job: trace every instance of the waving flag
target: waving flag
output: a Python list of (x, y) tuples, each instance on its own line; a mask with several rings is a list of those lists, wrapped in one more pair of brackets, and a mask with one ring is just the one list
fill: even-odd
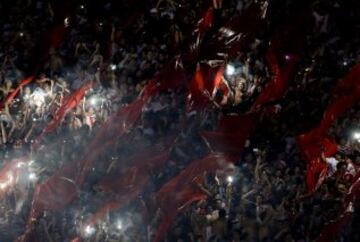
[[(307, 181), (310, 194), (311, 194), (321, 185), (325, 178), (327, 168), (327, 164), (320, 160), (321, 152), (325, 147), (325, 156), (327, 157), (333, 155), (337, 150), (337, 144), (327, 138), (327, 132), (336, 119), (344, 112), (356, 103), (360, 98), (360, 64), (356, 64), (343, 79), (341, 79), (335, 87), (332, 93), (332, 97), (320, 123), (317, 127), (305, 134), (301, 135), (298, 139), (298, 143), (301, 150), (304, 155), (309, 162), (307, 174)], [(353, 210), (353, 205), (359, 193), (359, 179), (356, 178), (347, 195), (343, 203), (339, 218), (333, 221), (330, 221), (323, 229), (317, 241), (320, 242), (329, 242), (334, 241), (340, 232), (344, 225), (350, 221)]]
[(341, 208), (340, 215), (337, 219), (330, 221), (325, 226), (321, 231), (320, 235), (315, 242), (330, 242), (335, 240), (341, 232), (345, 225), (349, 223), (354, 212), (354, 207), (356, 202), (359, 198), (360, 192), (360, 172), (358, 172), (357, 176), (349, 189), (348, 193), (346, 195), (343, 203)]
[(209, 102), (210, 96), (212, 96), (215, 90), (219, 90), (219, 89), (223, 91), (224, 95), (227, 95), (229, 92), (228, 88), (224, 85), (222, 85), (223, 81), (222, 79), (224, 74), (224, 66), (215, 67), (215, 68), (205, 64), (198, 64), (197, 69), (195, 72), (194, 76), (190, 83), (189, 88), (189, 92), (187, 102), (187, 111), (190, 112), (195, 109), (199, 109), (208, 106)]
[(225, 155), (212, 153), (202, 159), (194, 161), (183, 170), (180, 174), (173, 178), (156, 193), (157, 201), (164, 215), (162, 217), (154, 242), (160, 242), (164, 237), (167, 231), (170, 227), (178, 212), (185, 208), (193, 202), (205, 199), (208, 195), (198, 187), (204, 183), (204, 174), (214, 174), (218, 170), (223, 170), (228, 168), (232, 169), (233, 160)]
[(267, 56), (267, 61), (268, 61), (272, 76), (271, 80), (264, 91), (260, 95), (256, 100), (252, 107), (252, 110), (256, 109), (263, 105), (263, 104), (272, 102), (277, 100), (282, 97), (285, 93), (287, 89), (289, 80), (293, 75), (296, 69), (296, 67), (299, 61), (299, 57), (296, 55), (289, 55), (288, 59), (284, 67), (280, 68), (277, 58), (275, 56), (273, 48), (272, 47), (268, 49)]
[(358, 64), (341, 80), (333, 90), (332, 97), (328, 106), (325, 111), (322, 119), (319, 125), (305, 134), (298, 137), (298, 145), (305, 158), (309, 161), (307, 179), (309, 191), (314, 192), (322, 183), (318, 181), (323, 181), (325, 172), (327, 165), (321, 162), (320, 157), (323, 149), (325, 152), (325, 156), (328, 157), (334, 155), (337, 151), (337, 144), (328, 138), (327, 133), (330, 127), (339, 116), (352, 106), (360, 99), (360, 64)]
[[(224, 116), (217, 130), (213, 132), (201, 132), (202, 136), (212, 152), (209, 155), (202, 159), (194, 161), (177, 176), (165, 184), (157, 193), (158, 201), (163, 212), (162, 218), (156, 234), (155, 242), (161, 241), (175, 218), (178, 211), (185, 208), (193, 202), (206, 198), (209, 195), (198, 189), (200, 188), (194, 184), (201, 184), (201, 175), (203, 171), (213, 172), (221, 167), (210, 167), (218, 156), (224, 156), (227, 163), (234, 164), (238, 161), (246, 140), (249, 138), (252, 132), (256, 127), (256, 123), (261, 117), (263, 107), (271, 102), (282, 97), (287, 89), (288, 82), (293, 76), (301, 51), (300, 44), (292, 50), (293, 56), (285, 64), (282, 68), (278, 68), (279, 59), (286, 50), (285, 45), (288, 44), (289, 36), (284, 36), (280, 35), (273, 39), (269, 52), (269, 64), (271, 70), (277, 70), (263, 92), (256, 100), (251, 112), (242, 116)], [(237, 53), (236, 50), (240, 50), (244, 43), (242, 37), (239, 36), (225, 43), (226, 49), (224, 52), (230, 55)], [(203, 73), (196, 73), (192, 85), (198, 94), (202, 94), (198, 90), (204, 88), (207, 82)], [(261, 24), (258, 5), (253, 5), (245, 15), (248, 19), (253, 19), (256, 24)], [(297, 38), (296, 43), (303, 43), (305, 36), (303, 30), (294, 34), (292, 37)], [(299, 20), (304, 16), (297, 16), (294, 21), (305, 23)], [(210, 50), (207, 56), (216, 56)], [(244, 21), (239, 25), (242, 26), (251, 21)], [(222, 47), (212, 49), (219, 51)], [(286, 26), (291, 29), (291, 23)], [(273, 91), (274, 96), (270, 95)]]
[(47, 126), (44, 130), (44, 134), (51, 133), (49, 132), (54, 132), (55, 130), (70, 111), (77, 107), (82, 100), (88, 90), (89, 90), (94, 86), (93, 82), (87, 82), (78, 89), (71, 94), (64, 102), (62, 106), (58, 109), (53, 118), (53, 119)]
[(30, 77), (23, 79), (20, 83), (16, 88), (15, 90), (8, 94), (8, 96), (1, 102), (0, 106), (0, 110), (4, 109), (4, 107), (12, 102), (17, 95), (21, 89), (22, 88), (27, 85), (31, 82), (32, 82), (34, 78), (35, 77), (31, 76)]

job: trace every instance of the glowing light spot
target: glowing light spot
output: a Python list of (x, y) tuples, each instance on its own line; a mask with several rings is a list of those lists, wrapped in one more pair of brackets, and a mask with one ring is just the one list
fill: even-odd
[(95, 230), (95, 228), (89, 225), (85, 227), (85, 235), (90, 236), (93, 234), (94, 234)]
[(117, 66), (115, 64), (111, 64), (113, 65), (110, 65), (111, 70), (113, 70), (113, 71), (117, 69)]
[(226, 74), (230, 76), (233, 75), (234, 75), (235, 71), (235, 67), (233, 65), (229, 64), (226, 66)]
[(37, 177), (35, 173), (30, 173), (29, 175), (29, 179), (30, 181), (34, 181), (37, 180)]
[(117, 229), (121, 230), (123, 228), (122, 221), (118, 220), (120, 221), (117, 221), (116, 226)]

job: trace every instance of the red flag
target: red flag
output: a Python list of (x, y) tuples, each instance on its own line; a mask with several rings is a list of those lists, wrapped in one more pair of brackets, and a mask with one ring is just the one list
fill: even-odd
[(202, 35), (208, 31), (212, 26), (214, 21), (214, 17), (213, 8), (211, 7), (209, 7), (205, 13), (203, 17), (199, 22), (198, 31), (200, 36), (201, 35)]
[(201, 135), (209, 147), (213, 152), (217, 152), (225, 154), (233, 157), (237, 160), (240, 156), (246, 141), (256, 126), (256, 122), (255, 115), (249, 114), (248, 115), (238, 116), (225, 116), (220, 122), (218, 130), (213, 132), (202, 132)]
[(52, 132), (57, 128), (68, 112), (69, 113), (72, 109), (76, 108), (83, 98), (88, 90), (89, 90), (93, 87), (93, 83), (92, 82), (88, 82), (83, 85), (78, 89), (75, 91), (65, 100), (63, 105), (58, 109), (53, 118), (53, 119), (47, 126), (44, 130), (44, 134)]
[(152, 173), (151, 172), (162, 168), (162, 167), (168, 159), (169, 155), (169, 151), (167, 150), (160, 153), (153, 157), (149, 157), (137, 160), (129, 168), (126, 172), (120, 173), (118, 172), (107, 177), (101, 181), (98, 185), (100, 189), (106, 192), (110, 192), (116, 194), (115, 199), (105, 202), (97, 212), (90, 218), (86, 224), (92, 225), (102, 218), (108, 213), (114, 210), (118, 210), (127, 205), (127, 204), (138, 196), (139, 196), (145, 186), (149, 181), (150, 177)]
[[(322, 183), (326, 176), (328, 166), (320, 157), (323, 150), (326, 157), (332, 156), (337, 150), (337, 144), (329, 139), (327, 135), (328, 130), (336, 119), (345, 111), (356, 103), (360, 98), (360, 76), (360, 64), (357, 64), (343, 79), (338, 82), (332, 93), (332, 97), (320, 123), (317, 127), (305, 134), (298, 137), (298, 144), (303, 155), (309, 162), (307, 173), (307, 181), (309, 192), (306, 196), (312, 195)], [(360, 180), (356, 178), (348, 193), (343, 204), (340, 217), (336, 220), (329, 222), (323, 229), (317, 241), (320, 242), (331, 242), (337, 237), (344, 225), (348, 223), (351, 217), (353, 210), (352, 206), (356, 198), (359, 194), (360, 188)]]
[(349, 223), (354, 212), (354, 205), (360, 194), (360, 172), (358, 172), (357, 176), (346, 195), (341, 209), (340, 216), (336, 219), (328, 223), (322, 230), (319, 237), (316, 241), (319, 242), (330, 242), (335, 240), (342, 230), (345, 225)]
[(207, 43), (204, 43), (203, 52), (203, 59), (211, 60), (215, 60), (219, 59), (219, 56), (224, 55), (230, 59), (237, 56), (243, 49), (252, 39), (260, 29), (260, 27), (263, 23), (263, 19), (261, 19), (261, 10), (259, 4), (253, 3), (242, 15), (236, 15), (232, 18), (223, 26), (219, 30), (211, 42)]
[(252, 111), (262, 106), (266, 103), (272, 102), (282, 97), (285, 93), (287, 89), (289, 80), (293, 75), (296, 69), (299, 59), (296, 55), (288, 55), (290, 59), (289, 58), (284, 68), (280, 68), (277, 60), (272, 46), (269, 47), (267, 54), (267, 60), (272, 74), (272, 78), (260, 95), (256, 100), (252, 107)]
[(228, 95), (229, 91), (226, 85), (222, 85), (223, 81), (224, 67), (222, 66), (217, 67), (213, 68), (205, 64), (198, 64), (197, 69), (191, 82), (189, 86), (189, 93), (187, 103), (187, 111), (191, 111), (195, 109), (205, 108), (209, 103), (209, 95), (212, 96), (215, 89), (223, 91), (224, 95)]
[(207, 194), (197, 186), (204, 182), (204, 173), (214, 174), (218, 170), (223, 170), (229, 167), (234, 162), (231, 158), (221, 154), (217, 154), (213, 153), (199, 160), (194, 161), (189, 165), (178, 175), (165, 184), (156, 194), (157, 201), (162, 210), (163, 214), (154, 242), (158, 242), (161, 241), (170, 227), (178, 212), (179, 211), (185, 208), (193, 202), (207, 198)]
[(186, 73), (183, 67), (182, 68), (182, 63), (179, 57), (175, 57), (162, 71), (156, 78), (160, 84), (159, 85), (159, 91), (166, 91), (169, 89), (173, 90), (185, 86), (188, 78), (187, 79)]
[[(52, 176), (41, 184), (37, 186), (34, 194), (31, 212), (29, 217), (25, 234), (17, 239), (20, 241), (25, 241), (32, 236), (33, 230), (33, 223), (44, 210), (57, 210), (62, 208), (76, 197), (77, 193), (77, 189), (81, 187), (90, 168), (99, 155), (109, 148), (118, 138), (123, 136), (134, 124), (140, 116), (144, 105), (152, 95), (156, 93), (157, 89), (152, 81), (145, 89), (142, 95), (132, 103), (127, 106), (122, 107), (107, 120), (101, 127), (97, 133), (94, 140), (89, 144), (84, 155), (78, 160), (64, 166)], [(66, 112), (67, 108), (71, 108), (77, 105), (83, 95), (90, 86), (86, 85), (78, 92), (81, 94), (71, 96), (66, 103), (66, 106), (61, 113)]]
[[(256, 126), (256, 120), (262, 115), (259, 111), (264, 105), (277, 99), (283, 96), (287, 86), (287, 82), (293, 73), (297, 62), (297, 58), (290, 58), (289, 63), (281, 70), (280, 77), (277, 76), (272, 79), (265, 89), (264, 92), (255, 102), (258, 107), (253, 113), (242, 117), (225, 117), (219, 127), (219, 131), (215, 132), (203, 132), (202, 135), (212, 149), (217, 152), (221, 152), (228, 157), (228, 162), (232, 163), (236, 162), (236, 157), (239, 155), (247, 137)], [(176, 177), (170, 180), (157, 194), (159, 205), (164, 210), (165, 215), (159, 226), (155, 240), (155, 242), (160, 241), (170, 227), (172, 222), (175, 218), (179, 208), (192, 202), (206, 197), (206, 195), (191, 183), (200, 179), (203, 171), (199, 167), (211, 172), (219, 168), (209, 168), (211, 165), (212, 156), (217, 154), (210, 154), (202, 160), (193, 161), (187, 168)], [(223, 40), (222, 45), (226, 47), (225, 53), (229, 55), (236, 55), (245, 42), (243, 37), (240, 33), (247, 31), (246, 30), (237, 32), (231, 40), (227, 40), (223, 35), (218, 38)], [(258, 5), (254, 4), (247, 13), (243, 20), (253, 18), (254, 22), (248, 21), (240, 21), (244, 25), (249, 22), (258, 26), (261, 24)], [(214, 48), (207, 48), (210, 50), (216, 50), (216, 53), (208, 53), (208, 56), (216, 56), (221, 49), (218, 45), (221, 41), (216, 44)], [(203, 87), (201, 78), (197, 78), (194, 87)], [(273, 43), (281, 45), (286, 41), (282, 39)], [(257, 28), (248, 27), (249, 35)], [(275, 50), (280, 53), (285, 50), (280, 48)], [(296, 35), (301, 41), (304, 36)], [(244, 123), (240, 119), (249, 120)], [(231, 128), (227, 127), (227, 123), (231, 124)], [(276, 89), (274, 96), (270, 95)], [(302, 50), (297, 48), (296, 53)], [(240, 26), (237, 30), (243, 30)], [(206, 160), (205, 164), (201, 163)], [(198, 170), (193, 167), (199, 168)]]
[(5, 99), (0, 105), (0, 110), (2, 110), (5, 106), (6, 105), (12, 102), (13, 100), (17, 95), (22, 87), (23, 87), (30, 83), (34, 78), (35, 77), (31, 76), (30, 77), (23, 79), (13, 92), (9, 93), (7, 97)]
[[(175, 138), (171, 136), (163, 139), (156, 146), (152, 146), (136, 154), (132, 157), (126, 159), (126, 164), (121, 164), (112, 172), (103, 178), (96, 186), (98, 188), (104, 192), (113, 194), (110, 200), (104, 202), (102, 206), (97, 211), (97, 212), (88, 219), (85, 224), (88, 225), (93, 225), (107, 214), (115, 210), (120, 209), (140, 195), (144, 187), (149, 181), (150, 177), (153, 172), (162, 168), (169, 157), (171, 147)], [(162, 151), (158, 145), (161, 144), (165, 146)]]
[(310, 131), (309, 132), (298, 137), (298, 144), (303, 155), (310, 163), (308, 167), (307, 181), (310, 193), (313, 193), (321, 184), (324, 179), (324, 175), (326, 172), (326, 165), (320, 162), (320, 157), (323, 149), (325, 148), (325, 156), (328, 157), (336, 153), (337, 149), (337, 146), (335, 142), (330, 140), (327, 136), (327, 132), (335, 120), (345, 111), (357, 102), (360, 98), (360, 86), (357, 84), (360, 83), (360, 64), (357, 64), (337, 85), (334, 89), (332, 94), (332, 98), (329, 105), (325, 111), (319, 126)]
[(141, 114), (141, 110), (145, 102), (143, 99), (139, 99), (127, 106), (120, 108), (118, 112), (113, 114), (108, 121), (104, 123), (98, 132), (93, 142), (91, 142), (86, 150), (85, 155), (78, 160), (64, 166), (52, 176), (41, 184), (37, 186), (33, 198), (31, 213), (29, 217), (26, 232), (22, 237), (19, 237), (19, 241), (27, 241), (28, 238), (32, 236), (33, 228), (33, 223), (44, 210), (58, 210), (62, 208), (76, 197), (78, 188), (81, 187), (92, 164), (98, 157), (102, 153), (120, 137), (124, 135), (126, 131), (132, 127)]
[(355, 65), (343, 79), (339, 81), (338, 85), (334, 89), (332, 95), (332, 99), (324, 114), (323, 118), (319, 126), (319, 132), (322, 133), (327, 132), (327, 131), (335, 120), (344, 112), (356, 103), (360, 98), (360, 64)]

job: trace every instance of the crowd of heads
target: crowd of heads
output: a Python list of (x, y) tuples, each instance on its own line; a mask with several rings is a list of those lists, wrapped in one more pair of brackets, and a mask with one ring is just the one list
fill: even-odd
[[(147, 83), (163, 69), (170, 59), (188, 46), (194, 27), (208, 5), (208, 1), (141, 1), (137, 7), (126, 1), (108, 1), (93, 4), (81, 3), (72, 4), (72, 12), (62, 16), (65, 7), (51, 1), (34, 0), (16, 1), (0, 4), (1, 19), (0, 64), (0, 96), (3, 101), (34, 68), (39, 72), (31, 83), (22, 88), (12, 103), (6, 103), (0, 114), (0, 168), (11, 160), (26, 157), (31, 160), (14, 188), (0, 203), (0, 241), (12, 241), (23, 232), (31, 205), (35, 185), (49, 177), (65, 163), (78, 158), (78, 154), (83, 152), (99, 128), (114, 112), (136, 99)], [(205, 175), (206, 181), (201, 188), (209, 195), (207, 199), (193, 204), (178, 215), (166, 237), (166, 241), (297, 241), (314, 241), (326, 223), (339, 215), (341, 203), (351, 184), (351, 178), (359, 167), (360, 134), (355, 134), (359, 128), (359, 110), (357, 106), (345, 113), (330, 130), (329, 134), (339, 142), (341, 149), (333, 158), (323, 158), (331, 167), (331, 174), (311, 198), (301, 199), (306, 192), (306, 164), (298, 149), (295, 137), (315, 125), (319, 120), (328, 101), (331, 88), (360, 58), (358, 33), (346, 33), (343, 26), (350, 26), (355, 30), (360, 28), (356, 20), (358, 10), (349, 3), (334, 1), (316, 1), (312, 6), (314, 29), (309, 34), (299, 69), (285, 97), (276, 104), (278, 111), (275, 117), (261, 120), (261, 125), (247, 141), (234, 174)], [(80, 234), (85, 241), (152, 241), (161, 212), (152, 194), (193, 161), (207, 154), (210, 150), (200, 136), (199, 131), (216, 129), (219, 120), (224, 114), (246, 112), (271, 77), (265, 58), (268, 34), (264, 29), (236, 58), (229, 60), (224, 77), (230, 90), (230, 95), (209, 94), (211, 106), (201, 111), (188, 113), (186, 109), (187, 92), (183, 89), (169, 90), (152, 97), (135, 126), (94, 164), (76, 200), (61, 211), (46, 211), (36, 223), (36, 233), (40, 241), (69, 241)], [(132, 156), (154, 147), (163, 150), (169, 137), (177, 137), (165, 168), (153, 173), (141, 196), (121, 210), (112, 212), (94, 226), (86, 226), (86, 221), (110, 195), (95, 186), (101, 178), (121, 164), (125, 173), (130, 171)], [(88, 82), (96, 83), (85, 95), (76, 108), (67, 114), (55, 133), (46, 135), (40, 148), (34, 152), (32, 146), (69, 95)], [(223, 21), (230, 16), (243, 13), (253, 1), (247, 0), (229, 1), (213, 0), (216, 18)], [(42, 54), (45, 32), (58, 21), (59, 15), (67, 33), (59, 46)], [(360, 219), (358, 214), (345, 229), (338, 241), (358, 241), (360, 235), (356, 228)], [(281, 19), (278, 15), (292, 4), (290, 0), (267, 9), (272, 23)], [(136, 14), (128, 15), (135, 8), (140, 8)], [(130, 20), (129, 26), (123, 25)]]

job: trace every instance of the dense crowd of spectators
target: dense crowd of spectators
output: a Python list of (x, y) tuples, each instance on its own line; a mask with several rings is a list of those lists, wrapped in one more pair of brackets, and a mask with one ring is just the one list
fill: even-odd
[[(0, 24), (0, 96), (3, 101), (18, 85), (22, 79), (38, 71), (34, 81), (22, 88), (12, 103), (6, 103), (0, 113), (0, 168), (13, 159), (29, 156), (32, 161), (15, 187), (0, 203), (0, 241), (12, 241), (24, 231), (35, 185), (49, 177), (65, 163), (76, 158), (94, 137), (95, 132), (120, 106), (125, 106), (135, 100), (149, 81), (161, 71), (171, 58), (188, 48), (194, 27), (207, 8), (208, 1), (133, 1), (107, 1), (100, 3), (72, 2), (63, 5), (50, 1), (34, 0), (22, 1), (0, 2)], [(359, 10), (354, 2), (333, 1), (316, 1), (312, 6), (314, 25), (305, 48), (299, 69), (285, 97), (277, 103), (278, 113), (274, 118), (263, 118), (260, 126), (247, 142), (235, 174), (208, 176), (202, 188), (209, 195), (209, 199), (193, 204), (178, 216), (167, 236), (166, 241), (313, 241), (327, 222), (337, 217), (342, 200), (359, 165), (360, 137), (354, 139), (353, 132), (359, 129), (359, 110), (357, 106), (347, 112), (332, 128), (329, 134), (339, 142), (342, 151), (332, 158), (322, 158), (332, 167), (327, 179), (311, 198), (300, 199), (306, 192), (306, 164), (298, 150), (295, 137), (315, 125), (319, 120), (328, 101), (331, 88), (353, 65), (359, 62), (359, 23), (355, 20)], [(214, 130), (220, 117), (225, 114), (246, 112), (271, 77), (265, 59), (268, 32), (276, 21), (285, 20), (278, 14), (290, 7), (292, 1), (269, 1), (268, 25), (226, 68), (224, 77), (231, 93), (220, 98), (210, 95), (211, 107), (199, 112), (187, 113), (186, 106), (187, 93), (184, 89), (170, 90), (154, 96), (144, 109), (140, 119), (124, 139), (120, 140), (95, 163), (79, 194), (79, 198), (59, 212), (48, 211), (37, 221), (35, 230), (40, 241), (69, 241), (80, 234), (85, 241), (152, 241), (161, 212), (153, 201), (152, 193), (192, 161), (201, 157), (209, 151), (198, 133), (203, 130)], [(118, 165), (127, 166), (135, 154), (155, 146), (161, 150), (165, 147), (166, 137), (177, 136), (165, 169), (154, 172), (141, 197), (121, 210), (110, 214), (90, 230), (83, 230), (85, 221), (109, 195), (94, 186), (104, 176)], [(75, 109), (66, 115), (55, 133), (46, 136), (41, 147), (34, 153), (32, 145), (69, 95), (89, 81), (95, 83)], [(216, 20), (221, 24), (231, 16), (243, 13), (253, 1), (249, 0), (227, 1), (213, 0)], [(60, 22), (65, 28), (65, 36), (58, 47), (46, 49), (46, 31)], [(338, 241), (358, 241), (360, 235), (357, 229), (360, 220), (358, 214), (345, 229)], [(344, 29), (344, 25), (355, 30), (349, 34)], [(267, 1), (256, 1), (268, 6)], [(143, 218), (145, 209), (149, 218)]]

